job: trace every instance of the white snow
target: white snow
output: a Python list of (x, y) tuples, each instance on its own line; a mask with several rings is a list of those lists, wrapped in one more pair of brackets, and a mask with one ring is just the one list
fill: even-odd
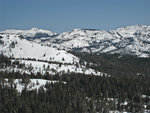
[[(43, 62), (36, 61), (22, 60), (17, 60), (21, 63), (19, 64), (25, 64), (25, 67), (23, 68), (12, 67), (8, 67), (4, 69), (0, 69), (0, 71), (5, 71), (10, 72), (14, 71), (15, 72), (20, 72), (21, 74), (25, 73), (27, 74), (31, 74), (31, 72), (35, 74), (37, 74), (39, 71), (42, 75), (46, 75), (44, 74), (48, 73), (52, 75), (54, 75), (58, 73), (60, 74), (67, 73), (71, 73), (71, 72), (75, 73), (79, 73), (89, 75), (93, 74), (91, 75), (104, 76), (102, 75), (106, 76), (110, 76), (105, 73), (99, 72), (89, 68), (87, 68), (84, 66), (79, 65), (79, 67), (76, 67), (76, 65), (72, 65), (60, 64), (62, 65), (58, 64)], [(12, 62), (15, 62), (15, 60), (12, 60)]]
[[(27, 90), (37, 90), (42, 87), (44, 88), (45, 91), (47, 89), (43, 86), (47, 83), (58, 83), (59, 81), (46, 80), (42, 79), (30, 79), (30, 83), (26, 86)], [(23, 92), (21, 91), (25, 88), (25, 84), (21, 82), (23, 81), (20, 79), (14, 79), (13, 83), (16, 84), (16, 90), (19, 92)], [(5, 86), (6, 85), (10, 86), (10, 82), (9, 84), (8, 79), (4, 79), (6, 80)], [(67, 83), (65, 82), (61, 82), (65, 84)], [(13, 86), (14, 88), (14, 85)]]
[[(2, 47), (0, 49), (1, 52), (5, 55), (9, 57), (22, 58), (27, 58), (25, 59), (29, 58), (33, 59), (35, 58), (37, 60), (54, 61), (58, 62), (69, 63), (78, 62), (78, 58), (74, 56), (71, 54), (67, 53), (67, 52), (62, 50), (58, 50), (55, 48), (45, 46), (41, 46), (41, 44), (39, 44), (32, 42), (28, 41), (25, 39), (21, 39), (17, 36), (19, 35), (9, 35), (11, 36), (5, 35), (1, 35), (5, 38), (0, 39), (5, 42), (4, 43)], [(12, 43), (15, 43), (15, 47), (11, 47)], [(63, 60), (64, 58), (64, 62)]]

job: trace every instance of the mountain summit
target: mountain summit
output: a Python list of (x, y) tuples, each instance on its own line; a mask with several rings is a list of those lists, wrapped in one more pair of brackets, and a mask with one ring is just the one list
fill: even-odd
[(36, 28), (32, 28), (29, 30), (19, 30), (13, 29), (2, 31), (1, 30), (0, 34), (9, 34), (22, 35), (24, 38), (29, 39), (35, 39), (45, 37), (50, 37), (54, 35), (58, 35), (57, 34), (52, 32), (53, 31), (45, 30)]

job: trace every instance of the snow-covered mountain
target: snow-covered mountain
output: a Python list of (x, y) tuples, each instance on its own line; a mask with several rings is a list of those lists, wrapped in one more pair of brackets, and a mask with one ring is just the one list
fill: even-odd
[(103, 30), (85, 29), (75, 29), (71, 31), (67, 32), (64, 32), (60, 34), (54, 38), (49, 38), (49, 39), (45, 41), (41, 39), (36, 39), (35, 42), (42, 43), (46, 45), (51, 45), (49, 46), (55, 47), (61, 49), (75, 51), (86, 52), (105, 53), (118, 53), (125, 54), (136, 55), (140, 57), (146, 57), (150, 56), (150, 26), (144, 25), (137, 25), (133, 26), (123, 27), (116, 30), (107, 31)]
[(19, 63), (25, 65), (20, 67), (19, 69), (20, 66), (15, 65), (17, 66), (6, 67), (2, 69), (0, 69), (2, 71), (12, 71), (24, 73), (24, 72), (29, 74), (32, 72), (36, 74), (39, 72), (43, 74), (44, 74), (47, 72), (51, 74), (62, 73), (70, 73), (68, 72), (83, 73), (88, 74), (101, 75), (101, 73), (96, 71), (92, 69), (88, 69), (84, 66), (80, 65), (79, 62), (80, 59), (73, 55), (63, 50), (59, 50), (56, 48), (45, 46), (41, 44), (38, 44), (32, 41), (27, 40), (21, 37), (19, 36), (21, 35), (11, 34), (1, 34), (0, 37), (0, 54), (2, 54), (10, 58), (11, 58), (12, 64), (17, 64), (16, 62), (18, 61)]
[(1, 30), (0, 34), (8, 34), (13, 35), (11, 34), (20, 35), (23, 37), (27, 39), (31, 39), (30, 40), (44, 37), (53, 37), (57, 35), (58, 34), (51, 32), (53, 31), (45, 30), (36, 28), (32, 28), (29, 30), (19, 30), (13, 29), (2, 31)]
[(125, 54), (136, 55), (140, 57), (149, 57), (150, 55), (150, 26), (146, 25), (134, 25), (132, 26), (124, 27), (113, 30), (108, 31), (104, 30), (86, 29), (75, 29), (71, 31), (60, 33), (62, 34), (57, 34), (47, 30), (37, 29), (38, 28), (33, 28), (30, 30), (9, 30), (1, 31), (0, 34), (3, 35), (22, 35), (19, 37), (22, 37), (31, 40), (36, 43), (55, 48), (68, 51), (90, 52), (97, 53), (118, 53)]

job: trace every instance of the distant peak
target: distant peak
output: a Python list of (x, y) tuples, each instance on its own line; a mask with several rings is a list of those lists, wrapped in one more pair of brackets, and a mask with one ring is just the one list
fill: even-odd
[(40, 30), (39, 29), (34, 27), (32, 28), (31, 29), (31, 30), (36, 31)]

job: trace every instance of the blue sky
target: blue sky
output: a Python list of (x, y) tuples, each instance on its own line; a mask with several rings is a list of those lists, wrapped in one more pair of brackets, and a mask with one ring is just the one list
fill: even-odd
[(111, 29), (115, 29), (119, 27), (131, 25), (135, 25), (139, 24), (150, 25), (150, 0), (0, 0), (0, 30), (11, 29), (29, 29), (33, 27), (41, 28), (44, 29), (48, 29), (58, 33), (71, 30), (75, 28), (80, 28), (101, 29), (109, 30)]

